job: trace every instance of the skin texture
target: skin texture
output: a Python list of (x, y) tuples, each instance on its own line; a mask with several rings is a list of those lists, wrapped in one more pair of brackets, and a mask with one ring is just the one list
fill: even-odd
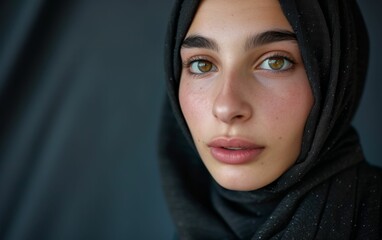
[[(206, 0), (202, 1), (186, 37), (188, 39), (197, 36), (208, 40), (212, 45), (188, 44), (186, 40), (181, 50), (181, 57), (183, 64), (179, 93), (180, 105), (198, 151), (204, 164), (214, 179), (224, 188), (243, 191), (256, 190), (269, 184), (282, 175), (296, 160), (300, 152), (302, 137), (306, 121), (314, 101), (296, 40), (290, 39), (280, 39), (265, 43), (256, 43), (249, 47), (248, 43), (252, 36), (271, 31), (294, 32), (283, 14), (277, 0), (243, 0), (239, 1), (225, 0)], [(228, 142), (233, 139), (247, 142), (260, 147), (250, 160), (233, 164), (220, 161), (213, 156), (210, 145), (212, 140), (223, 139)]]

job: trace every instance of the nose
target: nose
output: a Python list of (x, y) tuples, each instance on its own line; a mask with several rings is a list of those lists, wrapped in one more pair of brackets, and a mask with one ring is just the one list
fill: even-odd
[(245, 86), (241, 84), (239, 79), (228, 79), (222, 83), (220, 90), (217, 94), (213, 106), (213, 115), (218, 119), (223, 122), (227, 124), (231, 124), (239, 121), (243, 122), (249, 119), (252, 115), (252, 106), (246, 97), (247, 97), (246, 91), (248, 91)]

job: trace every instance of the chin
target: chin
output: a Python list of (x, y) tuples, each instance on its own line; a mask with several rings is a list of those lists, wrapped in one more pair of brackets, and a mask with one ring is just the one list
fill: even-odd
[(253, 185), (239, 184), (221, 184), (218, 182), (219, 185), (224, 188), (229, 190), (236, 191), (253, 191), (258, 189), (262, 187), (254, 187)]
[(230, 171), (223, 171), (219, 173), (212, 173), (212, 176), (217, 183), (222, 187), (229, 190), (240, 191), (251, 191), (259, 189), (266, 186), (275, 180), (269, 180), (268, 178), (264, 178), (264, 176), (260, 176), (255, 173), (247, 173), (240, 171)]

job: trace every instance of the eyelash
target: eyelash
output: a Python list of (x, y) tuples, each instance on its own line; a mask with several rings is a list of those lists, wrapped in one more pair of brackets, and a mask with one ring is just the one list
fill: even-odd
[[(257, 68), (263, 64), (267, 60), (269, 60), (273, 58), (280, 58), (285, 60), (291, 64), (291, 66), (286, 69), (282, 70), (275, 70), (261, 69), (260, 67), (260, 70), (267, 71), (278, 74), (279, 73), (281, 73), (293, 70), (296, 64), (295, 60), (289, 56), (283, 53), (279, 53), (277, 52), (267, 56), (255, 67)], [(210, 71), (203, 73), (196, 73), (192, 71), (191, 72), (191, 67), (195, 62), (204, 61), (212, 64), (214, 68), (218, 69), (217, 68), (217, 66), (211, 61), (206, 57), (202, 56), (195, 56), (188, 59), (184, 62), (183, 63), (183, 68), (188, 69), (188, 73), (191, 75), (196, 77), (204, 75), (214, 71)]]

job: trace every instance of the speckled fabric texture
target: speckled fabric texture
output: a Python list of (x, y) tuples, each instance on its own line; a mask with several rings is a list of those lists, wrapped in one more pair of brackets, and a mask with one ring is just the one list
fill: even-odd
[(368, 43), (367, 32), (356, 2), (352, 0), (280, 0), (285, 15), (296, 33), (304, 63), (314, 96), (315, 103), (308, 118), (304, 133), (301, 153), (295, 164), (277, 180), (264, 188), (249, 192), (241, 192), (226, 190), (215, 183), (203, 165), (192, 142), (190, 134), (180, 109), (177, 95), (178, 91), (181, 67), (179, 50), (199, 3), (195, 0), (186, 1), (176, 1), (170, 22), (165, 49), (165, 65), (167, 77), (168, 100), (164, 109), (160, 151), (160, 164), (165, 192), (171, 213), (175, 223), (178, 236), (182, 239), (382, 239), (382, 171), (378, 168), (372, 167), (365, 161), (356, 131), (351, 127), (351, 122), (361, 97), (367, 68), (368, 54)]

